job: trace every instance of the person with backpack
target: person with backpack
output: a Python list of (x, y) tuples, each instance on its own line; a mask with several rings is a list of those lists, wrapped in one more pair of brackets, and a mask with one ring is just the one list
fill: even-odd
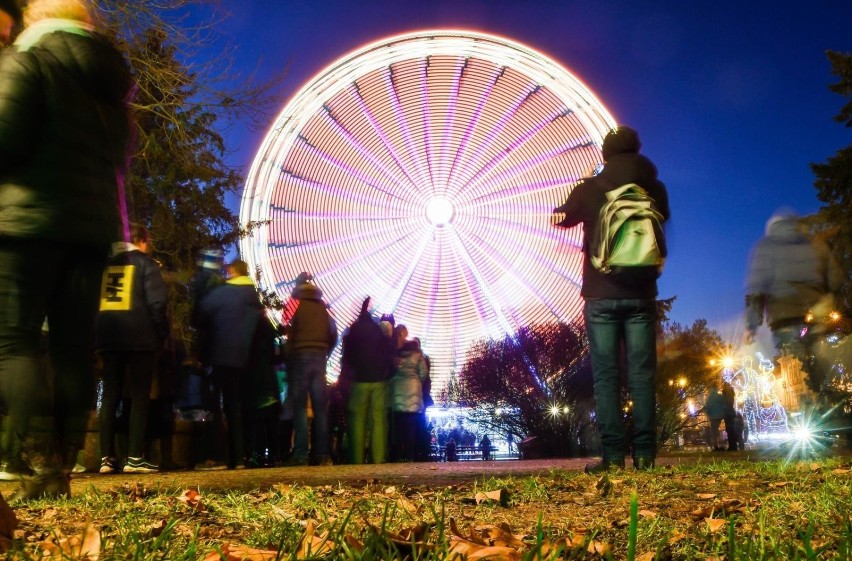
[(658, 178), (656, 166), (647, 158), (639, 154), (640, 144), (638, 133), (632, 128), (621, 125), (609, 132), (603, 140), (602, 155), (605, 164), (598, 175), (580, 181), (570, 193), (565, 203), (553, 211), (565, 215), (556, 226), (570, 228), (582, 223), (584, 231), (582, 296), (585, 300), (584, 312), (594, 378), (597, 422), (601, 440), (602, 461), (586, 466), (586, 472), (594, 473), (623, 467), (627, 439), (623, 422), (623, 407), (620, 396), (622, 350), (627, 377), (627, 385), (632, 403), (632, 454), (634, 468), (643, 470), (653, 468), (656, 454), (656, 429), (654, 380), (656, 369), (657, 279), (667, 253), (661, 225), (670, 217), (667, 190)]

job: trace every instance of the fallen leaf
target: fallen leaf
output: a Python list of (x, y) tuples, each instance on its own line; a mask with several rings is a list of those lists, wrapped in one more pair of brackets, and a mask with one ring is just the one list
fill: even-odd
[(643, 518), (654, 519), (658, 516), (655, 512), (648, 510), (643, 509), (638, 511), (638, 515), (642, 516)]
[(474, 499), (477, 505), (485, 502), (496, 502), (502, 506), (506, 506), (508, 503), (508, 492), (504, 489), (494, 490), (496, 491), (482, 492), (476, 492)]
[(669, 545), (674, 545), (687, 537), (685, 534), (677, 532), (669, 539), (667, 543)]
[(602, 556), (604, 556), (608, 554), (610, 550), (610, 546), (603, 542), (596, 540), (592, 540), (589, 544), (587, 551), (589, 553), (596, 554)]
[(710, 518), (706, 518), (705, 521), (710, 533), (715, 533), (719, 531), (726, 526), (726, 519)]
[(837, 468), (833, 470), (832, 469), (832, 473), (838, 475), (845, 475), (849, 474), (851, 470), (849, 469)]
[(635, 561), (654, 561), (656, 554), (655, 550), (650, 552), (647, 552), (642, 554), (635, 558)]
[(206, 508), (201, 501), (201, 495), (194, 489), (186, 489), (178, 498), (178, 500), (184, 503), (194, 510), (201, 512), (206, 512)]
[(63, 560), (72, 559), (82, 561), (95, 561), (99, 558), (101, 547), (101, 536), (99, 530), (91, 526), (87, 526), (79, 536), (62, 537), (61, 533), (57, 532), (53, 538), (37, 544), (42, 551), (42, 559), (59, 559)]
[(769, 487), (777, 488), (781, 487), (785, 487), (790, 482), (784, 481), (780, 481), (782, 482), (771, 482), (769, 483)]
[(301, 559), (319, 557), (326, 555), (334, 549), (334, 545), (333, 541), (329, 539), (327, 532), (316, 536), (316, 530), (314, 520), (307, 520), (305, 532), (296, 550), (296, 558)]
[(713, 493), (700, 493), (695, 496), (699, 499), (704, 500), (714, 499), (717, 495)]
[(213, 551), (203, 558), (202, 561), (220, 561), (223, 559), (226, 561), (267, 561), (276, 560), (280, 558), (279, 552), (265, 550), (261, 550), (245, 546), (227, 544), (222, 546), (220, 551)]

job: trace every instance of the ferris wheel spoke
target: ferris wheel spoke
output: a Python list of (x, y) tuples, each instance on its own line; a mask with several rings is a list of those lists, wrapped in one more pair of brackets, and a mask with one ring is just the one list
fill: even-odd
[(402, 173), (409, 183), (408, 191), (417, 194), (416, 182), (404, 164), (397, 150), (382, 127), (371, 108), (365, 100), (361, 91), (361, 88), (356, 81), (352, 87), (347, 90), (357, 103), (360, 110), (367, 120), (381, 141), (386, 151), (391, 157), (401, 173)]
[[(317, 158), (335, 168), (339, 169), (347, 175), (355, 178), (368, 187), (389, 197), (404, 200), (400, 195), (381, 186), (378, 180), (367, 175), (352, 165), (326, 152), (303, 136), (299, 135), (298, 139), (306, 152), (313, 154)], [(289, 168), (283, 168), (282, 173), (295, 175), (303, 177), (300, 172)], [(344, 192), (350, 189), (350, 185), (341, 185)]]
[(489, 288), (489, 284), (484, 277), (477, 264), (472, 258), (468, 249), (455, 231), (454, 235), (450, 237), (457, 254), (466, 264), (469, 272), (476, 281), (475, 285), (469, 282), (468, 285), (472, 292), (475, 288), (484, 296), (484, 300), (489, 304), (499, 323), (506, 333), (509, 334), (513, 332), (517, 326), (512, 325), (502, 310), (498, 300)]
[(416, 172), (418, 179), (417, 184), (418, 188), (427, 183), (427, 175), (424, 171), (421, 164), (422, 158), (418, 156), (417, 149), (413, 140), (408, 121), (403, 110), (399, 91), (394, 76), (394, 68), (391, 64), (383, 74), (390, 98), (395, 121), (400, 128), (409, 158)]
[(447, 186), (451, 172), (445, 165), (452, 132), (455, 128), (455, 123), (456, 113), (459, 101), (459, 88), (462, 77), (467, 64), (466, 60), (459, 64), (457, 56), (453, 59), (458, 67), (449, 88), (449, 94), (447, 114), (442, 126), (443, 130), (438, 160), (440, 166), (438, 170), (440, 176), (438, 179), (438, 185), (441, 189), (440, 195), (446, 195)]
[[(373, 182), (389, 184), (391, 188), (396, 187), (411, 191), (411, 185), (410, 178), (402, 171), (407, 181), (400, 182), (381, 160), (354, 135), (333, 113), (331, 108), (327, 105), (323, 107), (325, 115), (330, 122), (332, 126), (338, 134), (356, 150), (359, 155), (371, 163), (374, 169), (381, 171), (388, 181), (382, 181), (374, 178)], [(416, 191), (411, 192), (416, 195)]]
[[(543, 303), (551, 316), (557, 321), (568, 321), (567, 315), (560, 312), (553, 300), (539, 289), (539, 273), (552, 270), (554, 264), (549, 260), (529, 250), (527, 246), (514, 242), (517, 238), (503, 238), (499, 246), (489, 242), (472, 232), (464, 233), (461, 229), (457, 229), (460, 239), (467, 240), (465, 247), (473, 248), (480, 253), (483, 258), (491, 262), (502, 271), (509, 274), (515, 286), (519, 289), (530, 294), (537, 300)], [(525, 272), (520, 270), (515, 264), (516, 262), (533, 263), (532, 269), (528, 265)], [(505, 255), (512, 255), (516, 257), (512, 262)], [(574, 283), (574, 288), (579, 290), (579, 283)]]
[[(509, 198), (515, 197), (517, 193), (532, 194), (540, 190), (546, 190), (559, 185), (572, 185), (580, 179), (579, 174), (569, 177), (550, 177), (533, 183), (517, 184), (516, 179), (545, 164), (556, 158), (563, 157), (575, 151), (586, 150), (594, 146), (589, 142), (564, 146), (534, 156), (516, 164), (487, 180), (489, 184), (505, 186), (505, 188), (482, 192), (478, 189), (471, 189), (472, 196), (466, 197), (467, 203), (475, 203), (479, 201), (485, 201), (489, 204), (501, 202)], [(585, 172), (583, 176), (590, 174)]]
[[(478, 125), (483, 114), (484, 108), (503, 73), (499, 67), (495, 67), (493, 77), (483, 89), (482, 87), (482, 93), (478, 97), (478, 103), (473, 113), (473, 117), (466, 128), (459, 146), (456, 151), (448, 172), (448, 187), (452, 179), (456, 174), (456, 168), (460, 161), (463, 161), (466, 152), (471, 138)], [(462, 74), (468, 68), (469, 58), (466, 59), (462, 69)]]
[(395, 312), (399, 303), (407, 289), (416, 269), (421, 262), (427, 246), (431, 238), (431, 234), (426, 231), (414, 255), (410, 258), (410, 262), (407, 269), (396, 284), (395, 292), (389, 298), (387, 304), (390, 308), (391, 313)]
[(523, 106), (538, 90), (539, 86), (527, 87), (526, 91), (522, 92), (508, 105), (500, 118), (490, 130), (483, 143), (479, 144), (475, 151), (466, 161), (471, 162), (469, 166), (465, 166), (460, 172), (459, 180), (454, 183), (455, 193), (459, 193), (464, 191), (470, 183), (471, 179), (479, 174), (479, 169), (467, 169), (472, 166), (478, 165), (485, 153), (496, 143), (498, 138), (515, 117)]

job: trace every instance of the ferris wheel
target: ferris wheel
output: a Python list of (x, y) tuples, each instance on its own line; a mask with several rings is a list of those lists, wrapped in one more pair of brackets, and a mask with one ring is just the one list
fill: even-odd
[[(574, 182), (595, 172), (601, 164), (601, 140), (616, 123), (606, 109), (582, 82), (553, 60), (525, 46), (503, 38), (468, 31), (434, 30), (391, 37), (365, 46), (335, 61), (310, 80), (288, 103), (271, 126), (251, 166), (241, 204), (240, 222), (261, 224), (240, 243), (242, 256), (259, 275), (260, 287), (287, 298), (300, 271), (312, 272), (342, 329), (355, 319), (365, 296), (371, 296), (375, 314), (393, 313), (422, 344), (432, 363), (433, 388), (439, 389), (453, 371), (460, 371), (471, 343), (484, 338), (501, 338), (523, 326), (575, 319), (581, 312), (582, 241), (580, 229), (562, 230), (551, 227), (551, 210), (563, 202)], [(337, 376), (339, 349), (332, 356), (330, 377)]]

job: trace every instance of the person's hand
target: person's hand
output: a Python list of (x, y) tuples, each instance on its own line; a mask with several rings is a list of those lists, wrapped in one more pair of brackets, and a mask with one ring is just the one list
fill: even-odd
[(751, 345), (754, 341), (754, 331), (749, 329), (746, 329), (743, 334), (743, 344), (747, 345)]

